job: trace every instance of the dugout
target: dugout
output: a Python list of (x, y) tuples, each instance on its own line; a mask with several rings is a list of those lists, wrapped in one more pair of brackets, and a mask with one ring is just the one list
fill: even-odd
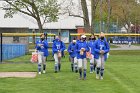
[[(1, 63), (4, 59), (5, 60), (21, 56), (25, 55), (27, 53), (26, 49), (27, 45), (25, 44), (17, 43), (7, 44), (3, 44), (3, 37), (6, 37), (4, 38), (9, 37), (20, 37), (29, 38), (27, 37), (32, 36), (33, 38), (33, 36), (37, 37), (40, 36), (41, 33), (1, 33), (1, 37), (0, 35), (1, 40), (0, 41), (1, 41), (0, 44), (1, 42), (0, 47), (0, 57)], [(54, 38), (55, 34), (48, 34), (48, 36), (53, 36)]]
[[(29, 50), (29, 41), (28, 37), (16, 36), (14, 36), (14, 34), (17, 33), (27, 33), (29, 28), (23, 28), (9, 27), (0, 27), (0, 33), (13, 33), (13, 35), (13, 36), (2, 36), (2, 44), (22, 44), (26, 45), (26, 52), (30, 51)], [(0, 40), (1, 42), (1, 38)]]

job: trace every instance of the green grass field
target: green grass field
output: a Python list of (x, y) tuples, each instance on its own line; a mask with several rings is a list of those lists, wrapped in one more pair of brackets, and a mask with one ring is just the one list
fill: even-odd
[[(68, 59), (68, 55), (66, 55), (66, 57), (62, 59), (62, 69), (60, 73), (54, 73), (54, 62), (52, 61), (47, 62), (47, 73), (45, 74), (37, 75), (37, 77), (32, 79), (26, 78), (0, 78), (0, 93), (140, 93), (140, 68), (140, 51), (111, 51), (110, 54), (109, 58), (106, 63), (105, 68), (105, 75), (103, 80), (96, 80), (95, 77), (95, 73), (91, 74), (89, 72), (89, 61), (88, 63), (87, 80), (78, 80), (78, 78), (79, 74), (75, 73), (72, 73), (70, 69), (70, 63)], [(30, 58), (31, 55), (28, 55), (21, 57), (10, 60), (8, 60), (8, 63), (0, 64), (0, 72), (4, 71), (4, 72), (8, 71), (12, 72), (13, 71), (37, 71), (37, 64), (33, 64), (29, 62)], [(48, 60), (52, 58), (50, 57), (49, 56)]]
[(140, 46), (140, 44), (133, 44), (131, 45)]

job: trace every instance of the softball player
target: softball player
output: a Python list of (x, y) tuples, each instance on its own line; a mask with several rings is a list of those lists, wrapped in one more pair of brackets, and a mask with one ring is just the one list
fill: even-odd
[(36, 42), (36, 49), (38, 53), (38, 74), (41, 74), (41, 64), (43, 64), (43, 73), (47, 72), (46, 71), (46, 57), (49, 55), (48, 50), (48, 46), (49, 48), (47, 40), (45, 40), (45, 35), (43, 34), (40, 35), (40, 40)]
[(87, 65), (86, 52), (90, 51), (89, 50), (89, 48), (86, 41), (86, 37), (87, 36), (83, 35), (82, 34), (81, 39), (76, 45), (77, 56), (78, 62), (78, 66), (80, 78), (78, 79), (82, 79), (82, 72), (83, 74), (83, 78), (85, 81), (86, 77), (86, 73)]
[[(77, 55), (77, 51), (75, 52), (76, 56), (74, 59), (74, 70), (76, 74), (78, 71), (78, 62)], [(76, 41), (76, 46), (80, 41), (78, 38)], [(76, 49), (75, 48), (75, 50), (76, 50)]]
[(100, 35), (99, 39), (97, 41), (96, 40), (94, 45), (93, 48), (95, 52), (94, 56), (97, 63), (96, 78), (97, 79), (103, 79), (104, 69), (104, 64), (107, 58), (107, 54), (110, 50), (110, 48), (108, 42), (106, 41), (104, 33), (102, 32)]
[(53, 53), (55, 61), (55, 72), (56, 74), (59, 70), (60, 72), (61, 66), (61, 61), (62, 53), (65, 49), (65, 44), (60, 40), (59, 36), (56, 36), (56, 38), (53, 43), (52, 48)]
[(75, 51), (76, 47), (76, 40), (74, 40), (69, 44), (67, 52), (68, 51), (69, 52), (71, 63), (71, 67), (72, 71), (76, 71), (75, 72), (77, 71), (77, 66), (74, 65), (74, 64), (76, 61), (77, 60), (76, 55), (76, 49)]
[(88, 43), (88, 44), (90, 51), (91, 56), (90, 61), (90, 73), (94, 73), (92, 72), (95, 71), (96, 65), (96, 63), (94, 59), (94, 50), (92, 48), (94, 45), (94, 41), (95, 43), (96, 37), (93, 35), (92, 35), (89, 42)]
[(132, 41), (130, 37), (128, 39), (128, 46), (131, 47), (131, 45)]

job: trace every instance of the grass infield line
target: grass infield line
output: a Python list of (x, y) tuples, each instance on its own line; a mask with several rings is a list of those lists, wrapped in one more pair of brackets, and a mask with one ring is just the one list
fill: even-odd
[(124, 88), (130, 93), (135, 93), (134, 90), (127, 85), (123, 83), (120, 79), (108, 70), (106, 70), (107, 74), (111, 76), (114, 80)]

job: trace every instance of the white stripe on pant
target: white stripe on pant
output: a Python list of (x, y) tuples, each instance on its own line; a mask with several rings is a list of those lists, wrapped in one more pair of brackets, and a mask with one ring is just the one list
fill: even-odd
[(97, 63), (97, 68), (99, 68), (104, 69), (104, 65), (105, 61), (104, 62), (104, 57), (105, 56), (101, 55), (100, 54), (99, 59), (95, 59)]

